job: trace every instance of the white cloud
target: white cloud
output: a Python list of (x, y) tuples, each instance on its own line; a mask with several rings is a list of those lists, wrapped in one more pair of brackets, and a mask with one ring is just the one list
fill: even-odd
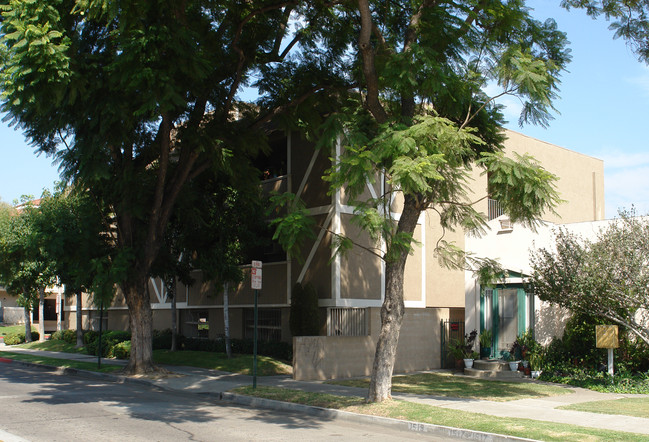
[(635, 167), (609, 168), (605, 161), (605, 183), (606, 215), (607, 219), (616, 216), (619, 208), (630, 209), (633, 205), (639, 214), (644, 215), (649, 213), (649, 165), (646, 164)]
[(609, 169), (630, 168), (636, 168), (645, 165), (649, 165), (649, 152), (635, 152), (629, 153), (616, 150), (607, 150), (607, 151), (594, 155), (598, 158), (602, 159), (606, 168)]

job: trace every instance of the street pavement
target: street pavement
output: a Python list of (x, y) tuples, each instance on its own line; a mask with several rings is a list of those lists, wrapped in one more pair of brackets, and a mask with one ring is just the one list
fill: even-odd
[[(600, 393), (585, 389), (565, 386), (573, 392), (564, 395), (535, 399), (523, 399), (503, 402), (458, 398), (425, 396), (393, 392), (393, 398), (445, 408), (515, 419), (529, 419), (541, 421), (571, 424), (587, 427), (644, 434), (649, 435), (649, 419), (618, 415), (609, 415), (557, 409), (556, 407), (576, 403), (617, 399), (625, 397), (638, 397), (638, 395), (607, 393)], [(145, 378), (128, 378), (118, 375), (103, 375), (117, 378), (125, 382), (140, 382), (149, 384), (165, 390), (207, 394), (237, 403), (267, 408), (298, 409), (315, 414), (320, 413), (335, 414), (339, 418), (377, 421), (383, 419), (383, 424), (400, 425), (409, 430), (429, 432), (444, 430), (444, 427), (398, 422), (393, 420), (309, 407), (278, 403), (274, 401), (255, 399), (229, 393), (231, 389), (241, 386), (252, 385), (252, 376), (243, 375), (200, 368), (179, 366), (163, 366), (172, 373), (166, 376), (153, 379)], [(366, 389), (326, 384), (320, 381), (296, 381), (288, 376), (259, 376), (257, 380), (257, 386), (271, 386), (331, 394), (364, 397), (367, 393)], [(4, 347), (0, 350), (35, 354), (51, 357), (92, 362), (97, 362), (97, 358), (89, 355), (31, 350)], [(445, 433), (451, 437), (459, 437), (475, 439), (499, 439), (485, 433), (457, 430), (456, 433)], [(126, 361), (102, 359), (102, 364), (115, 364), (124, 365)], [(504, 437), (500, 440), (519, 440), (512, 437)]]

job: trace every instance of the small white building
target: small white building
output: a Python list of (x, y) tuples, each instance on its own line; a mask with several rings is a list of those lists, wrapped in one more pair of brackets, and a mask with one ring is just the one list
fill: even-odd
[(565, 324), (570, 315), (568, 311), (557, 306), (542, 301), (531, 293), (525, 282), (525, 277), (531, 274), (530, 256), (533, 251), (544, 248), (550, 250), (554, 249), (555, 239), (555, 231), (560, 228), (589, 240), (594, 239), (601, 229), (614, 220), (606, 220), (560, 224), (542, 221), (535, 231), (518, 224), (511, 224), (505, 215), (490, 221), (488, 233), (481, 237), (466, 236), (465, 241), (466, 251), (478, 257), (485, 257), (497, 260), (507, 272), (507, 277), (490, 287), (481, 287), (472, 271), (467, 271), (465, 277), (465, 330), (481, 330), (489, 329), (493, 331), (495, 346), (492, 351), (492, 357), (499, 357), (502, 352), (510, 349), (517, 336), (531, 328), (534, 332), (536, 340), (546, 346), (554, 336), (562, 336)]

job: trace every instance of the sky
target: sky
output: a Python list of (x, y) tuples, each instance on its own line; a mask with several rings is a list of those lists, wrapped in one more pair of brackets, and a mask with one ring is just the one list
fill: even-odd
[[(573, 59), (562, 77), (560, 97), (555, 103), (558, 112), (548, 128), (527, 125), (521, 128), (517, 123), (521, 105), (515, 100), (501, 101), (507, 106), (506, 115), (510, 122), (508, 128), (571, 150), (602, 159), (605, 167), (605, 202), (607, 219), (616, 216), (619, 208), (629, 209), (633, 204), (639, 214), (649, 214), (649, 139), (646, 135), (649, 115), (649, 67), (638, 60), (622, 39), (615, 40), (604, 19), (593, 20), (580, 10), (565, 11), (558, 6), (559, 0), (533, 0), (528, 3), (537, 19), (555, 18), (560, 30), (567, 32)], [(51, 189), (58, 178), (58, 168), (45, 155), (35, 156), (33, 147), (28, 145), (21, 133), (8, 127), (7, 122), (0, 122), (0, 200), (10, 203), (24, 195), (40, 196), (44, 188)]]

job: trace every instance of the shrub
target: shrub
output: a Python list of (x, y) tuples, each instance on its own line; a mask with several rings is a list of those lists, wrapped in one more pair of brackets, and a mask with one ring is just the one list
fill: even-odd
[(63, 335), (64, 331), (62, 330), (58, 330), (51, 334), (51, 340), (57, 340), (64, 341), (64, 339)]
[[(152, 345), (154, 350), (160, 349), (167, 350), (171, 348), (172, 333), (171, 329), (166, 329), (161, 331), (157, 330), (153, 330), (152, 341)], [(180, 336), (176, 336), (178, 348), (181, 348), (180, 340)]]
[[(7, 345), (16, 345), (21, 344), (25, 342), (25, 332), (18, 332), (16, 333), (10, 333), (4, 337), (4, 343)], [(37, 341), (40, 336), (38, 332), (32, 331), (31, 334), (32, 341)]]
[[(113, 352), (113, 348), (115, 345), (125, 341), (130, 340), (130, 332), (124, 331), (107, 331), (102, 333), (101, 352), (101, 357), (109, 357)], [(88, 354), (94, 355), (98, 355), (99, 337), (99, 332), (89, 332), (84, 335), (84, 341), (86, 344), (86, 350)]]
[[(214, 340), (210, 340), (202, 338), (183, 338), (179, 342), (183, 343), (179, 348), (189, 351), (204, 351), (225, 353), (225, 340), (221, 338)], [(286, 361), (292, 361), (292, 344), (286, 342), (258, 341), (258, 354)], [(252, 354), (254, 349), (254, 344), (252, 339), (231, 339), (232, 351), (235, 354)]]
[(51, 336), (52, 341), (53, 340), (58, 340), (63, 341), (70, 344), (76, 344), (76, 330), (71, 330), (67, 329), (69, 330), (62, 330), (54, 332)]
[(109, 357), (113, 357), (119, 359), (128, 359), (130, 356), (131, 344), (131, 340), (120, 342), (112, 346), (108, 354)]

